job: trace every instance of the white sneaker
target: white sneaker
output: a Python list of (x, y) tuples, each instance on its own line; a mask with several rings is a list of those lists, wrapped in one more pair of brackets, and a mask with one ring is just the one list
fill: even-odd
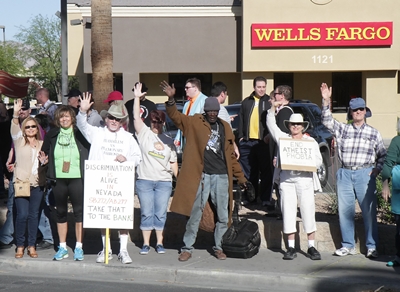
[[(96, 258), (96, 263), (103, 263), (105, 262), (104, 251), (105, 250), (103, 250), (99, 252), (98, 255), (97, 260)], [(112, 252), (110, 249), (108, 256), (108, 260), (111, 260), (113, 258), (112, 253)]]
[(368, 249), (366, 257), (369, 258), (377, 258), (378, 256), (378, 251), (377, 253), (376, 249)]
[(336, 255), (340, 256), (353, 255), (357, 254), (356, 248), (349, 248), (343, 247), (341, 248), (336, 250), (335, 253)]
[(128, 264), (132, 263), (132, 260), (129, 255), (127, 251), (126, 250), (122, 250), (122, 252), (121, 250), (118, 256), (118, 260), (119, 260), (124, 264)]

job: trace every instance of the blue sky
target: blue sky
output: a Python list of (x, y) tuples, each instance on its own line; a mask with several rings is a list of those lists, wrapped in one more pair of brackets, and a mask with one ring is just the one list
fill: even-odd
[[(15, 40), (14, 36), (20, 31), (17, 27), (21, 26), (25, 27), (29, 27), (29, 21), (35, 16), (40, 14), (44, 16), (51, 17), (56, 17), (55, 13), (60, 10), (60, 0), (2, 0), (0, 3), (0, 26), (5, 26), (5, 36), (6, 40)], [(0, 30), (0, 39), (2, 42), (3, 36), (3, 30)]]

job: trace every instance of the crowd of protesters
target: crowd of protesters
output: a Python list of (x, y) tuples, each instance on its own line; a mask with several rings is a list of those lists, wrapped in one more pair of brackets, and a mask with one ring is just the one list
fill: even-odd
[[(215, 244), (213, 248), (215, 257), (221, 260), (227, 258), (221, 246), (222, 238), (232, 219), (232, 176), (236, 177), (241, 188), (246, 190), (251, 183), (254, 187), (256, 200), (271, 211), (276, 204), (271, 194), (275, 191), (283, 219), (283, 233), (287, 236), (287, 248), (283, 260), (292, 260), (297, 257), (295, 246), (296, 220), (298, 205), (308, 238), (307, 256), (313, 260), (321, 260), (315, 240), (316, 225), (314, 196), (321, 188), (316, 172), (322, 162), (318, 144), (306, 131), (309, 124), (302, 116), (291, 109), (292, 89), (286, 85), (277, 86), (270, 95), (266, 94), (267, 80), (259, 75), (253, 81), (254, 91), (242, 101), (239, 115), (238, 142), (233, 134), (228, 114), (222, 104), (227, 96), (227, 86), (221, 82), (214, 83), (210, 98), (201, 93), (201, 81), (195, 78), (188, 79), (184, 87), (188, 98), (181, 113), (175, 108), (175, 85), (162, 81), (159, 88), (169, 97), (165, 104), (167, 113), (179, 130), (176, 137), (170, 137), (163, 133), (167, 114), (157, 109), (154, 103), (145, 98), (148, 88), (138, 81), (133, 90), (133, 98), (125, 104), (121, 92), (111, 92), (105, 101), (110, 107), (99, 114), (94, 108), (91, 94), (72, 89), (68, 94), (68, 105), (57, 106), (49, 100), (49, 91), (43, 88), (37, 91), (36, 98), (41, 105), (37, 118), (30, 117), (30, 107), (27, 99), (15, 99), (13, 112), (2, 112), (1, 130), (7, 129), (12, 138), (7, 151), (1, 150), (5, 173), (9, 179), (7, 220), (0, 231), (0, 248), (8, 248), (16, 244), (15, 258), (23, 258), (25, 251), (32, 258), (38, 257), (37, 248), (51, 248), (55, 242), (59, 244), (53, 259), (60, 260), (68, 257), (67, 239), (68, 225), (67, 220), (68, 202), (73, 203), (76, 243), (74, 249), (74, 260), (80, 261), (84, 259), (83, 236), (84, 161), (88, 160), (131, 161), (137, 166), (136, 191), (140, 202), (141, 220), (140, 226), (144, 242), (139, 254), (146, 255), (150, 250), (150, 236), (154, 229), (157, 241), (155, 249), (158, 254), (165, 253), (163, 235), (168, 205), (171, 195), (173, 177), (178, 179), (170, 210), (188, 217), (179, 261), (190, 260), (203, 212), (211, 205), (216, 219), (213, 225)], [(398, 138), (394, 138), (389, 148), (388, 157), (379, 131), (368, 125), (365, 120), (373, 114), (361, 97), (350, 99), (347, 123), (340, 123), (331, 116), (331, 102), (332, 88), (323, 82), (320, 89), (322, 98), (322, 123), (332, 133), (336, 140), (339, 167), (336, 177), (340, 226), (342, 238), (341, 247), (333, 253), (338, 256), (357, 254), (354, 239), (355, 200), (359, 202), (363, 216), (366, 236), (367, 258), (376, 258), (378, 245), (376, 207), (376, 178), (383, 168), (383, 196), (386, 201), (390, 197), (389, 181), (393, 179), (393, 211), (396, 215), (396, 246), (398, 253), (389, 266), (400, 266), (400, 224), (398, 208), (400, 184), (396, 180), (400, 175), (397, 166), (400, 155)], [(305, 142), (310, 148), (313, 164), (311, 168), (281, 167), (280, 145), (286, 139)], [(118, 258), (124, 265), (133, 262), (127, 251), (128, 230), (119, 230), (120, 248)], [(101, 235), (103, 246), (96, 261), (100, 263), (112, 258), (112, 250), (105, 254), (107, 239), (103, 229)], [(121, 142), (117, 153), (106, 153), (101, 150), (118, 137)], [(30, 194), (24, 197), (18, 195), (21, 182), (28, 182)], [(58, 238), (46, 235), (55, 219)], [(178, 170), (177, 151), (183, 151), (182, 169)], [(44, 211), (52, 205), (56, 216), (49, 218)], [(38, 241), (38, 234), (42, 234), (42, 241)], [(243, 204), (249, 203), (243, 198)]]

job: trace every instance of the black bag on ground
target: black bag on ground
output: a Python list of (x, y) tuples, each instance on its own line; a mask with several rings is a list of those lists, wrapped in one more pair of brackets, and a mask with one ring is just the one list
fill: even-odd
[(244, 219), (240, 220), (238, 214), (241, 191), (237, 189), (235, 197), (235, 205), (232, 216), (233, 222), (226, 232), (223, 236), (222, 241), (222, 248), (227, 257), (240, 258), (250, 258), (257, 254), (259, 250), (261, 241), (259, 230), (257, 223)]

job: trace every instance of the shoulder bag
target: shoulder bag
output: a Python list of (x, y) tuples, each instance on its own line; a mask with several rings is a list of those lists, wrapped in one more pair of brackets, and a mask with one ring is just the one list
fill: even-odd
[(240, 201), (241, 194), (241, 190), (237, 190), (235, 193), (235, 205), (232, 216), (233, 222), (226, 232), (223, 236), (222, 241), (222, 248), (227, 257), (240, 258), (251, 258), (259, 252), (261, 241), (258, 224), (252, 221), (248, 220), (244, 218), (240, 219), (238, 213)]

